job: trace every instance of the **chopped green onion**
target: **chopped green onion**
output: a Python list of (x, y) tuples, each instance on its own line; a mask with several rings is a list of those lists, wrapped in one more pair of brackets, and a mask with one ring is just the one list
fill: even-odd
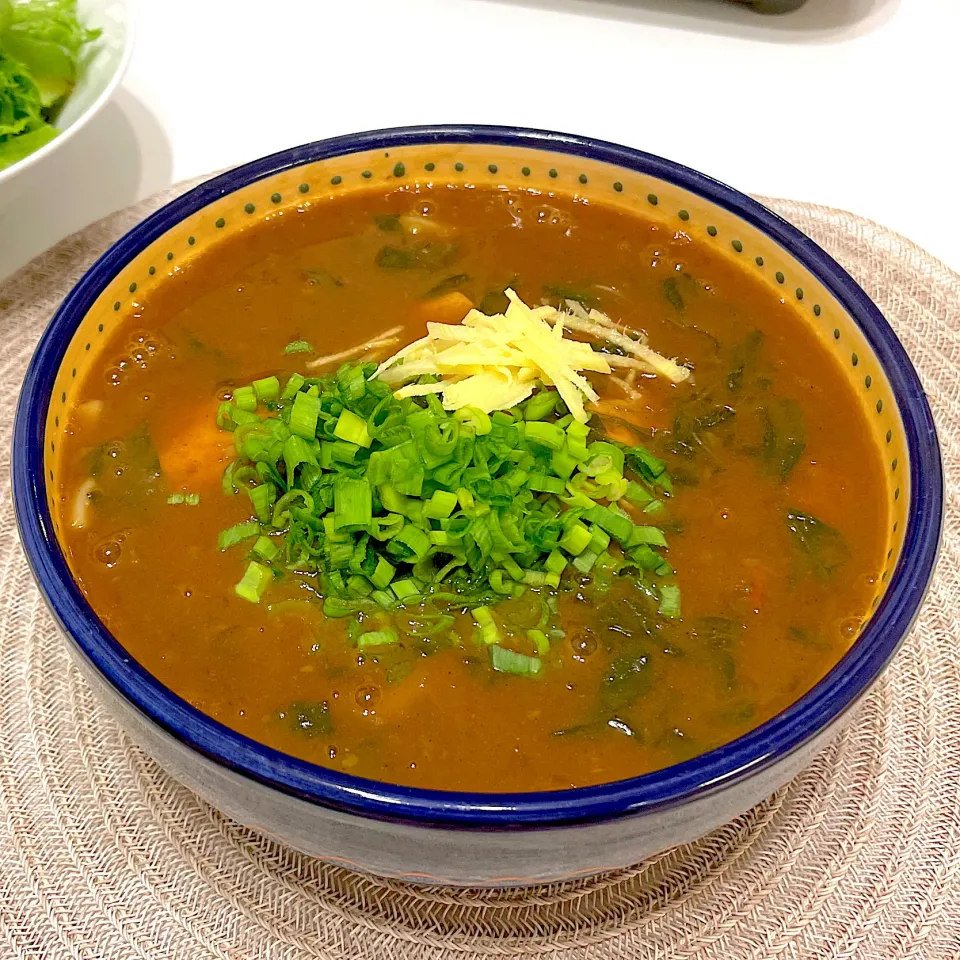
[(633, 526), (629, 541), (624, 544), (629, 548), (642, 544), (648, 544), (661, 547), (667, 547), (667, 542), (663, 533), (659, 528), (652, 526)]
[(403, 561), (410, 562), (416, 562), (424, 558), (431, 548), (430, 538), (423, 530), (408, 522), (388, 543), (387, 550), (391, 555)]
[(232, 431), (236, 429), (237, 424), (233, 416), (234, 405), (228, 401), (219, 403), (216, 416), (216, 423), (219, 429), (227, 431)]
[(389, 610), (395, 608), (397, 604), (397, 600), (391, 592), (385, 589), (378, 589), (371, 593), (370, 598), (378, 604), (381, 608)]
[(313, 511), (314, 505), (313, 498), (302, 489), (295, 488), (290, 490), (279, 498), (273, 506), (271, 518), (272, 525), (278, 529), (287, 526), (291, 518), (293, 509), (297, 507), (309, 513)]
[(504, 478), (504, 482), (512, 492), (516, 493), (519, 489), (525, 485), (528, 477), (527, 471), (518, 468), (509, 472)]
[(595, 552), (599, 554), (606, 550), (610, 543), (611, 538), (609, 534), (600, 527), (595, 525), (590, 528), (591, 536), (591, 540), (587, 549)]
[(563, 449), (565, 444), (565, 435), (561, 428), (552, 423), (537, 421), (532, 421), (526, 424), (525, 439), (554, 451), (559, 451)]
[(338, 463), (353, 464), (356, 460), (361, 447), (353, 443), (340, 440), (329, 442), (321, 443), (321, 451), (329, 455), (329, 462), (321, 465), (326, 469), (335, 469), (334, 464)]
[(299, 353), (311, 353), (315, 352), (314, 349), (310, 343), (304, 340), (295, 340), (286, 345), (283, 352), (287, 355)]
[(396, 486), (399, 491), (410, 496), (419, 497), (422, 492), (422, 487), (425, 476), (421, 467), (417, 464), (413, 469), (409, 470), (404, 478), (396, 482)]
[(563, 448), (552, 451), (551, 465), (554, 472), (559, 477), (565, 480), (571, 476), (578, 465), (578, 461), (568, 452), (569, 442), (569, 438), (566, 444)]
[(500, 638), (499, 630), (488, 607), (484, 606), (478, 606), (473, 609), (472, 614), (479, 628), (482, 641), (488, 645), (496, 644)]
[(491, 588), (497, 593), (505, 595), (513, 595), (513, 584), (504, 580), (503, 571), (499, 570), (494, 570), (490, 575), (489, 579)]
[(533, 676), (539, 673), (543, 665), (539, 658), (527, 656), (494, 644), (491, 649), (491, 660), (492, 666), (495, 671), (524, 676)]
[(372, 440), (367, 428), (367, 422), (348, 409), (344, 409), (337, 421), (334, 431), (334, 436), (341, 440), (366, 448), (370, 447)]
[(275, 376), (265, 378), (253, 381), (252, 387), (259, 402), (274, 402), (278, 400), (280, 395), (280, 388), (279, 379)]
[(555, 391), (547, 390), (539, 390), (525, 404), (523, 413), (526, 421), (536, 421), (543, 420), (554, 412), (558, 395)]
[(547, 557), (544, 565), (546, 570), (559, 575), (563, 573), (567, 565), (567, 561), (558, 550), (553, 550)]
[(530, 490), (558, 495), (563, 494), (565, 489), (565, 485), (563, 479), (542, 473), (531, 473), (527, 479), (526, 485)]
[(421, 591), (420, 585), (411, 579), (395, 581), (390, 585), (392, 591), (401, 602), (420, 595)]
[(369, 596), (372, 592), (373, 588), (369, 580), (365, 577), (358, 574), (354, 574), (347, 578), (346, 585), (347, 590), (352, 596), (360, 598)]
[(358, 646), (361, 650), (374, 647), (378, 647), (397, 643), (399, 638), (395, 631), (387, 629), (385, 630), (371, 631), (360, 635), (357, 640)]
[(405, 515), (408, 513), (410, 501), (408, 497), (398, 492), (392, 485), (385, 484), (379, 487), (378, 491), (380, 499), (384, 508), (393, 513)]
[(296, 435), (290, 435), (284, 443), (282, 455), (285, 463), (287, 482), (293, 482), (295, 468), (304, 463), (316, 464), (317, 460), (313, 450), (306, 440)]
[(370, 526), (372, 519), (372, 491), (368, 480), (341, 476), (334, 482), (334, 530), (339, 531), (347, 531), (366, 530)]
[(680, 589), (678, 586), (670, 584), (664, 584), (659, 588), (660, 598), (659, 613), (666, 617), (673, 619), (677, 619), (681, 617)]
[(614, 469), (617, 475), (622, 475), (625, 461), (623, 450), (614, 444), (604, 441), (595, 441), (587, 447), (588, 461), (580, 468), (589, 475), (595, 476), (607, 469)]
[(237, 468), (237, 461), (230, 461), (224, 471), (221, 480), (221, 488), (224, 494), (229, 495), (236, 495), (239, 491), (234, 474)]
[(349, 401), (359, 401), (366, 393), (366, 380), (362, 367), (345, 364), (338, 369), (335, 375), (338, 386), (342, 396)]
[(642, 569), (655, 571), (660, 566), (663, 561), (659, 554), (648, 545), (643, 544), (629, 550), (629, 555)]
[(425, 505), (424, 510), (424, 516), (429, 519), (433, 519), (442, 520), (448, 518), (456, 507), (458, 503), (457, 495), (452, 492), (442, 490), (438, 490), (433, 493), (430, 499)]
[(536, 646), (538, 656), (542, 657), (548, 655), (550, 647), (549, 640), (544, 632), (538, 629), (527, 629), (527, 636)]
[(242, 598), (258, 604), (273, 578), (270, 569), (255, 561), (251, 561), (248, 566), (242, 578), (234, 587), (235, 593)]
[(257, 408), (257, 396), (252, 386), (242, 386), (235, 389), (233, 395), (233, 401), (236, 407), (246, 412), (254, 412)]
[(282, 400), (289, 400), (294, 398), (306, 381), (304, 377), (298, 373), (293, 373), (288, 380), (282, 392), (281, 397)]
[[(555, 632), (556, 590), (571, 559), (578, 574), (589, 573), (598, 597), (621, 569), (639, 569), (638, 576), (670, 578), (674, 571), (661, 553), (667, 543), (658, 527), (637, 525), (616, 503), (622, 496), (640, 510), (664, 508), (651, 491), (670, 488), (664, 465), (642, 448), (590, 440), (590, 428), (575, 421), (552, 388), (539, 388), (523, 405), (489, 415), (470, 407), (448, 413), (437, 396), (397, 400), (390, 385), (377, 380), (373, 363), (346, 363), (333, 373), (312, 378), (293, 373), (284, 382), (269, 376), (237, 389), (237, 400), (217, 406), (217, 425), (233, 432), (237, 458), (224, 472), (221, 485), (225, 493), (247, 492), (257, 518), (220, 533), (221, 549), (251, 538), (253, 558), (294, 572), (316, 576), (325, 616), (344, 617), (412, 605), (444, 603), (474, 611), (478, 637), (486, 646), (500, 646), (501, 629), (487, 605), (498, 598), (519, 597), (530, 589), (540, 592), (545, 612), (535, 630), (524, 635), (542, 656)], [(181, 493), (172, 502), (198, 502), (197, 496)], [(648, 581), (645, 591), (670, 600)], [(350, 629), (358, 637), (362, 614)], [(504, 657), (522, 656), (504, 648)]]
[(378, 540), (384, 541), (390, 539), (398, 533), (404, 524), (404, 517), (395, 513), (391, 513), (386, 516), (373, 518), (370, 530), (372, 536)]
[(260, 531), (260, 524), (255, 521), (245, 521), (223, 530), (218, 534), (218, 550), (224, 551), (245, 540), (258, 536)]
[(586, 443), (586, 439), (589, 433), (589, 429), (586, 424), (582, 424), (576, 421), (571, 421), (566, 428), (567, 442), (567, 451), (570, 457), (578, 462), (585, 461), (588, 457), (588, 452)]
[(642, 508), (654, 500), (653, 496), (646, 488), (634, 481), (630, 481), (624, 496), (632, 505)]
[(565, 550), (572, 555), (577, 555), (586, 550), (592, 539), (592, 535), (589, 530), (584, 524), (578, 521), (573, 524), (560, 541), (560, 546)]
[(585, 574), (589, 573), (593, 568), (601, 553), (592, 549), (586, 549), (573, 558), (572, 564), (580, 573)]
[(568, 483), (567, 488), (570, 492), (568, 496), (560, 499), (569, 507), (584, 510), (589, 510), (595, 505), (594, 501), (587, 495), (577, 490)]
[(280, 549), (270, 537), (266, 536), (260, 536), (254, 545), (252, 552), (267, 562), (275, 561), (280, 556)]
[(661, 486), (665, 489), (670, 489), (670, 482), (666, 474), (666, 463), (651, 454), (641, 446), (633, 446), (626, 451), (626, 455), (643, 479), (653, 484)]
[(340, 618), (354, 615), (362, 604), (358, 601), (334, 596), (329, 596), (324, 600), (323, 609), (324, 616), (334, 618)]
[(199, 506), (201, 498), (199, 493), (176, 493), (168, 497), (167, 502), (171, 504), (184, 504), (188, 506)]
[(312, 396), (308, 393), (296, 393), (290, 417), (289, 428), (292, 433), (305, 439), (311, 440), (315, 438), (317, 425), (321, 407), (319, 397)]
[(382, 557), (378, 557), (375, 568), (370, 577), (370, 581), (374, 587), (381, 590), (385, 588), (389, 585), (395, 574), (396, 570), (395, 566)]
[(462, 423), (469, 424), (473, 429), (476, 436), (485, 436), (491, 432), (492, 426), (491, 420), (488, 414), (474, 407), (467, 406), (459, 409), (454, 414), (455, 418)]
[(273, 511), (273, 504), (276, 498), (276, 489), (272, 484), (266, 483), (246, 490), (260, 521), (266, 523), (272, 521)]
[(635, 544), (629, 542), (633, 534), (634, 525), (624, 514), (613, 507), (592, 506), (585, 514), (584, 518), (602, 529), (615, 538), (623, 545), (633, 546)]
[(217, 424), (222, 429), (233, 431), (246, 424), (260, 424), (260, 419), (256, 413), (243, 410), (234, 404), (228, 403), (222, 403), (218, 408)]

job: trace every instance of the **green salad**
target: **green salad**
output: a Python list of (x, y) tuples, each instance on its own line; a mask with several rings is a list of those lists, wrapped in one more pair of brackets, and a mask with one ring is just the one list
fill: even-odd
[(0, 170), (12, 165), (52, 140), (59, 133), (53, 124), (56, 113), (75, 84), (85, 47), (99, 37), (101, 30), (85, 28), (78, 19), (75, 0), (0, 0)]

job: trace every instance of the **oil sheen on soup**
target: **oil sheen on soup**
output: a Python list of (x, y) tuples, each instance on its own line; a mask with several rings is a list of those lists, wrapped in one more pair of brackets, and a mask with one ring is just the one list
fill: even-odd
[[(733, 740), (783, 710), (829, 671), (857, 635), (876, 588), (887, 508), (879, 461), (860, 408), (836, 364), (790, 304), (681, 231), (559, 195), (422, 188), (345, 197), (327, 209), (274, 217), (192, 260), (123, 319), (72, 414), (60, 484), (64, 548), (80, 587), (106, 626), (146, 669), (203, 712), (249, 737), (316, 763), (368, 778), (437, 789), (484, 791), (547, 790), (609, 782), (668, 766)], [(343, 596), (324, 610), (324, 578), (272, 554), (277, 531), (258, 555), (270, 578), (244, 597), (236, 589), (260, 542), (254, 500), (223, 475), (236, 467), (235, 436), (217, 415), (254, 382), (277, 376), (280, 386), (336, 376), (341, 363), (377, 362), (426, 334), (426, 322), (460, 323), (467, 307), (500, 314), (509, 287), (527, 304), (600, 311), (693, 373), (683, 383), (629, 367), (587, 376), (595, 389), (589, 439), (647, 453), (664, 464), (669, 487), (647, 484), (638, 504), (620, 500), (632, 525), (658, 530), (638, 567), (613, 540), (598, 568), (558, 548), (565, 565), (559, 579), (516, 574), (508, 559), (485, 601), (408, 594), (415, 548), (354, 531), (344, 553), (375, 549), (405, 575), (400, 597), (386, 584), (372, 601), (371, 563), (356, 575), (345, 558), (337, 588)], [(553, 454), (534, 445), (535, 458), (500, 450), (487, 491), (506, 477), (524, 492)], [(421, 527), (430, 543), (449, 542), (470, 524), (430, 520), (405, 495), (398, 527)], [(271, 482), (280, 497), (289, 465), (281, 457), (244, 475), (249, 486)], [(473, 607), (482, 606), (502, 654), (496, 665)], [(367, 453), (347, 446), (345, 475), (362, 477)], [(337, 538), (316, 522), (318, 564)], [(223, 548), (222, 531), (245, 524), (251, 535)], [(553, 494), (533, 490), (525, 510), (539, 509)], [(666, 581), (677, 587), (673, 608), (663, 612)], [(375, 487), (374, 512), (385, 510)], [(550, 418), (564, 424), (559, 403)]]

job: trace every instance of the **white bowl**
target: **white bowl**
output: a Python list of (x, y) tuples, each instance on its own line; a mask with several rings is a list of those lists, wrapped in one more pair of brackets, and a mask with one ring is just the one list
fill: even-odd
[(101, 37), (86, 50), (77, 83), (64, 103), (53, 125), (60, 131), (58, 136), (38, 150), (0, 172), (0, 207), (27, 187), (32, 178), (23, 175), (28, 171), (41, 168), (45, 160), (64, 145), (72, 136), (95, 116), (111, 97), (125, 74), (132, 51), (132, 35), (127, 0), (78, 0), (78, 13), (85, 26), (102, 29)]

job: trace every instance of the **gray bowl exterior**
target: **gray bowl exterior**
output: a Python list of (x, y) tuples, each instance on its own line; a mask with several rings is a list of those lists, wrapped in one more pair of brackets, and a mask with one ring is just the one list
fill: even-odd
[(485, 830), (427, 826), (373, 819), (311, 803), (236, 773), (183, 744), (140, 712), (97, 672), (67, 639), (83, 674), (122, 729), (171, 776), (231, 818), (308, 855), (374, 875), (428, 884), (495, 887), (529, 885), (572, 879), (629, 866), (672, 847), (692, 841), (740, 815), (775, 792), (807, 766), (841, 731), (854, 711), (849, 710), (792, 753), (728, 786), (669, 807), (657, 808), (601, 822), (557, 826), (545, 829)]

